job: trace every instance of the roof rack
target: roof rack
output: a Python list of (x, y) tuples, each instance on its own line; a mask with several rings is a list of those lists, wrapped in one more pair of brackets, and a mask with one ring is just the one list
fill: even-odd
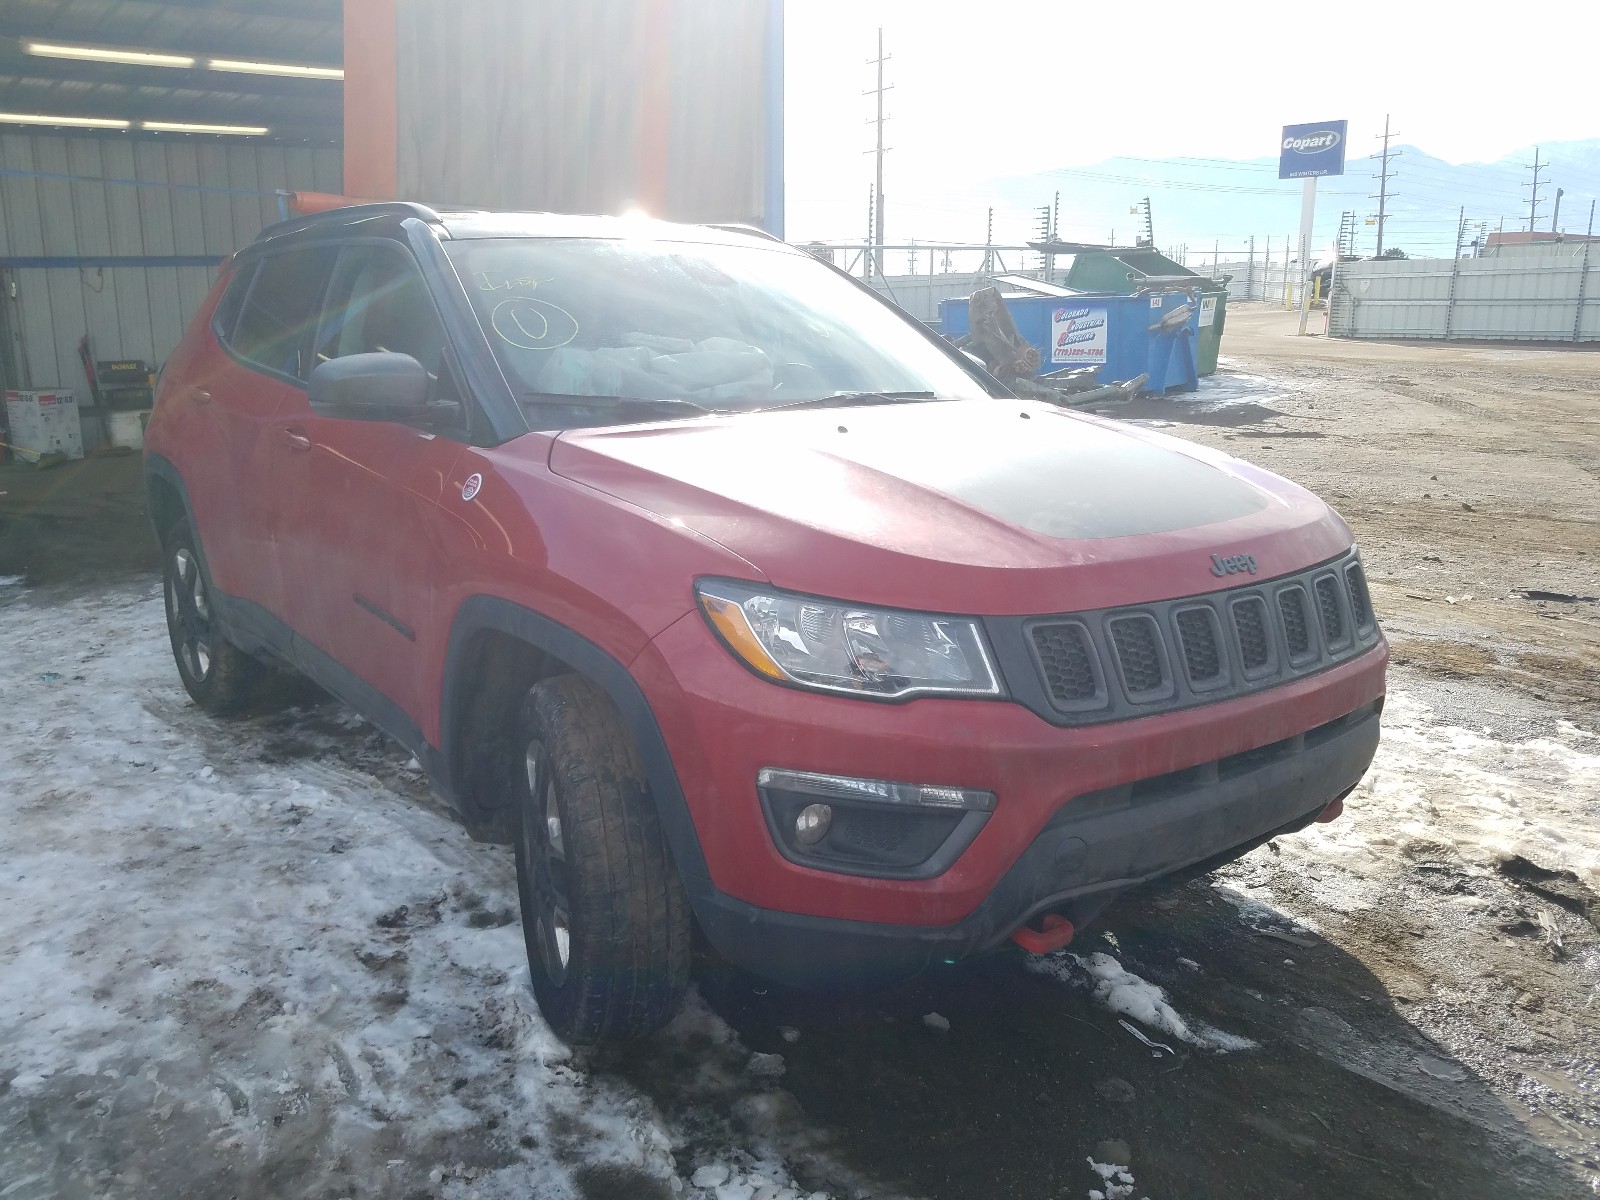
[(402, 201), (386, 201), (350, 205), (292, 217), (268, 226), (257, 235), (255, 242), (260, 243), (318, 226), (343, 224), (385, 216), (400, 218), (413, 217), (431, 224), (442, 224), (442, 218), (436, 210), (421, 203)]

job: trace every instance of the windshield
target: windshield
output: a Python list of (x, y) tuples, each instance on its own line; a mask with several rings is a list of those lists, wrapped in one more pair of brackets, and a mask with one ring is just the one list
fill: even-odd
[(464, 240), (445, 243), (506, 375), (536, 427), (612, 423), (707, 411), (748, 411), (785, 405), (866, 402), (876, 399), (967, 399), (987, 396), (978, 382), (900, 315), (806, 256), (772, 248), (649, 241), (523, 238)]

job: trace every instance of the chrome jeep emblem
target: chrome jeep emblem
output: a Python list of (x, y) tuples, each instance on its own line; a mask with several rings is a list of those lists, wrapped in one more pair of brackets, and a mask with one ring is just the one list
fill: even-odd
[(1255, 575), (1258, 570), (1257, 560), (1250, 553), (1225, 557), (1214, 554), (1211, 557), (1211, 574), (1220, 578), (1243, 572)]

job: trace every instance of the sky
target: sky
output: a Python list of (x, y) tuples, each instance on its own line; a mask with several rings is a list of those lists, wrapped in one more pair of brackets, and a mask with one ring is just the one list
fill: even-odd
[(1283, 124), (1347, 118), (1351, 164), (1376, 149), (1387, 112), (1400, 139), (1450, 162), (1491, 161), (1535, 143), (1600, 136), (1600, 107), (1574, 41), (1592, 49), (1600, 40), (1600, 7), (1591, 0), (1551, 0), (1524, 22), (1499, 9), (1479, 20), (1476, 8), (1413, 0), (1359, 1), (1336, 6), (1195, 0), (1110, 4), (1071, 0), (788, 0), (786, 7), (786, 235), (793, 240), (859, 240), (865, 232), (868, 187), (872, 180), (872, 87), (877, 28), (883, 26), (887, 54), (887, 239), (983, 240), (986, 202), (998, 202), (996, 241), (1021, 240), (1029, 234), (1027, 210), (1005, 200), (989, 181), (1125, 156), (1152, 158), (1251, 158), (1275, 153)]

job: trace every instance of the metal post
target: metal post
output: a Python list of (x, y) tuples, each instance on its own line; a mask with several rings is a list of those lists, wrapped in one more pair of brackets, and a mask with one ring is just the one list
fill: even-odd
[(1449, 287), (1444, 337), (1446, 341), (1451, 339), (1453, 331), (1453, 316), (1461, 258), (1460, 254), (1462, 233), (1464, 226), (1464, 206), (1462, 206), (1458, 218), (1452, 274)]
[(1247, 275), (1245, 291), (1245, 299), (1251, 299), (1254, 285), (1254, 262), (1255, 240), (1254, 235), (1251, 235), (1248, 246)]
[(1564, 189), (1558, 187), (1556, 190), (1556, 195), (1554, 204), (1551, 229), (1552, 233), (1559, 233), (1559, 228), (1558, 224), (1561, 201), (1564, 195)]
[(1299, 335), (1305, 336), (1309, 314), (1309, 291), (1307, 286), (1310, 274), (1309, 264), (1315, 207), (1317, 179), (1313, 176), (1305, 179), (1303, 189), (1300, 237), (1300, 283), (1301, 287), (1300, 306)]
[(1585, 242), (1582, 268), (1580, 276), (1572, 340), (1577, 343), (1580, 339), (1586, 295), (1586, 288), (1589, 270), (1591, 252), (1593, 245), (1593, 236), (1595, 209), (1595, 202), (1592, 198), (1588, 227), (1588, 238)]

